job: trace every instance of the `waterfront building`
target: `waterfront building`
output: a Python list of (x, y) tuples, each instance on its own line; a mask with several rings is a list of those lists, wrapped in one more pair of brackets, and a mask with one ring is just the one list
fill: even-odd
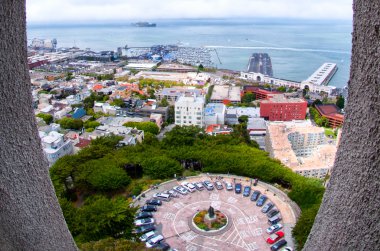
[(327, 86), (328, 82), (330, 81), (332, 77), (335, 73), (337, 69), (336, 65), (331, 63), (325, 63), (314, 73), (308, 78), (304, 81), (300, 82), (288, 80), (283, 79), (269, 76), (261, 73), (253, 72), (241, 72), (240, 77), (241, 79), (254, 81), (264, 83), (272, 84), (276, 86), (283, 86), (288, 88), (293, 87), (291, 88), (303, 89), (308, 88), (312, 92), (319, 93), (323, 92), (331, 95), (335, 91), (336, 87), (332, 86)]
[(216, 103), (210, 103), (206, 105), (205, 109), (204, 118), (204, 122), (206, 126), (211, 125), (219, 124), (224, 125), (225, 123), (225, 119), (226, 107), (224, 104)]
[(203, 97), (198, 97), (193, 94), (188, 94), (180, 97), (175, 103), (175, 124), (181, 126), (193, 126), (204, 127), (204, 107), (205, 101)]
[(334, 104), (327, 104), (323, 105), (316, 105), (315, 107), (319, 114), (323, 117), (328, 119), (329, 123), (329, 127), (335, 128), (337, 127), (341, 127), (344, 121), (344, 115), (340, 113), (339, 108)]
[(290, 168), (295, 172), (306, 177), (320, 178), (321, 179), (325, 177), (333, 166), (337, 147), (334, 141), (330, 143), (327, 141), (324, 132), (324, 128), (313, 126), (310, 121), (292, 121), (290, 122), (268, 122), (266, 139), (266, 151), (268, 151), (271, 157), (278, 159), (286, 166)]
[(292, 98), (285, 94), (272, 94), (267, 96), (268, 98), (260, 101), (260, 116), (267, 120), (274, 121), (283, 121), (300, 120), (304, 120), (306, 116), (307, 103), (304, 99), (300, 98)]
[(236, 86), (224, 85), (215, 85), (213, 89), (212, 94), (210, 98), (210, 102), (213, 103), (222, 103), (227, 104), (229, 103), (236, 104), (241, 102), (240, 87)]
[(325, 63), (319, 68), (306, 80), (305, 81), (313, 84), (320, 85), (327, 85), (330, 81), (332, 77), (333, 77), (337, 70), (337, 65), (334, 63)]

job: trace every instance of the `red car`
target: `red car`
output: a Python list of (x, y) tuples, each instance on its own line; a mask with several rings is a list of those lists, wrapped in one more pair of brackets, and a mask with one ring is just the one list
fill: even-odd
[(284, 237), (284, 232), (280, 231), (277, 232), (271, 235), (267, 238), (266, 242), (270, 244), (273, 244), (279, 240)]

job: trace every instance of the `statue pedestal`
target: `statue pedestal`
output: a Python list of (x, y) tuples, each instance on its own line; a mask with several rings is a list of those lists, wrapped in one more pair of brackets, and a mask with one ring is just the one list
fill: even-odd
[(207, 226), (208, 225), (209, 228), (211, 228), (212, 223), (216, 221), (217, 219), (216, 215), (215, 215), (212, 217), (209, 216), (209, 214), (206, 214), (204, 217), (204, 222)]

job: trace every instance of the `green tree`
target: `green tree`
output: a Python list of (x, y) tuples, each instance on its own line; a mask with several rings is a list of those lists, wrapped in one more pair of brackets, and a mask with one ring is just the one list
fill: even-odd
[(107, 237), (120, 238), (122, 237), (127, 238), (131, 238), (134, 225), (134, 216), (136, 209), (130, 207), (126, 199), (122, 197), (118, 197), (111, 199), (106, 198), (105, 196), (95, 195), (86, 199), (84, 205), (78, 209), (77, 218), (78, 224), (77, 231), (79, 234), (74, 238), (80, 243), (99, 240)]
[(130, 240), (122, 239), (115, 239), (111, 237), (103, 239), (102, 239), (98, 241), (93, 241), (85, 243), (79, 245), (80, 250), (85, 251), (115, 251), (132, 250), (147, 251), (151, 249), (146, 248), (144, 243), (142, 242), (138, 242)]
[(277, 91), (282, 92), (286, 92), (286, 87), (285, 86), (281, 86), (277, 88)]
[(40, 113), (36, 115), (37, 117), (42, 118), (45, 122), (45, 123), (49, 125), (49, 124), (53, 122), (53, 116), (50, 114), (42, 113)]
[(87, 129), (91, 128), (95, 128), (101, 125), (99, 122), (95, 121), (86, 120), (88, 121), (84, 122), (84, 128)]
[(136, 128), (145, 132), (149, 132), (155, 135), (157, 135), (159, 132), (159, 128), (156, 123), (150, 122), (128, 122), (124, 124), (124, 126), (129, 127)]
[(256, 95), (250, 92), (247, 92), (247, 93), (243, 95), (242, 99), (242, 103), (250, 103), (255, 100), (256, 100)]
[(61, 127), (65, 129), (69, 129), (80, 130), (83, 126), (83, 121), (80, 119), (75, 119), (67, 117), (65, 117), (58, 121), (58, 123), (62, 126)]
[(169, 106), (169, 104), (166, 98), (163, 98), (160, 103), (160, 106), (165, 107)]
[(340, 109), (343, 109), (345, 105), (345, 100), (343, 96), (341, 95), (340, 95), (337, 97), (336, 104)]
[(239, 117), (238, 120), (239, 123), (246, 123), (247, 125), (249, 117), (247, 115), (243, 115)]
[(122, 100), (124, 99), (113, 99), (113, 100), (110, 104), (114, 106), (122, 107), (126, 107), (126, 105), (124, 101)]
[(158, 156), (154, 157), (148, 158), (142, 163), (144, 173), (152, 178), (156, 178), (161, 179), (173, 177), (175, 173), (176, 174), (178, 175), (182, 173), (183, 169), (179, 164), (178, 161), (172, 159), (165, 156)]
[(106, 191), (110, 191), (117, 190), (121, 188), (125, 187), (129, 184), (131, 180), (125, 171), (117, 166), (116, 162), (111, 161), (107, 159), (100, 159), (96, 160), (91, 160), (77, 168), (76, 173), (76, 183), (82, 188), (86, 188), (89, 190)]

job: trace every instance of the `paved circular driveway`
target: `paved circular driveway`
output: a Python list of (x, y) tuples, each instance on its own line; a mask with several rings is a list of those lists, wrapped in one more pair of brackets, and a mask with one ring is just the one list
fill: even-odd
[[(174, 198), (169, 202), (163, 202), (163, 204), (154, 215), (158, 231), (165, 237), (165, 241), (172, 247), (180, 251), (215, 250), (215, 251), (226, 250), (269, 250), (270, 246), (265, 240), (270, 236), (265, 232), (269, 226), (267, 222), (267, 216), (261, 212), (261, 207), (257, 207), (250, 199), (250, 197), (245, 197), (241, 194), (237, 194), (233, 191), (227, 191), (226, 189), (209, 191), (205, 190), (183, 195), (178, 198)], [(210, 205), (216, 209), (227, 213), (232, 225), (226, 232), (213, 236), (207, 236), (192, 231), (189, 225), (189, 219), (199, 210), (209, 209)], [(291, 235), (291, 230), (296, 222), (296, 213), (288, 202), (290, 200), (269, 187), (267, 184), (259, 183), (259, 186), (251, 186), (252, 190), (258, 190), (263, 194), (267, 195), (269, 200), (273, 202), (279, 210), (282, 217), (281, 224), (285, 226), (283, 229), (288, 245), (293, 247), (293, 241)], [(174, 185), (179, 185), (182, 181), (173, 181), (147, 193), (144, 200), (139, 201), (140, 205), (144, 204), (145, 199), (150, 199), (153, 193), (172, 188)], [(186, 182), (194, 182), (206, 180), (215, 181), (215, 176), (211, 177), (204, 175), (196, 177), (188, 178)], [(242, 178), (235, 181), (242, 183), (243, 187), (251, 184), (250, 180)], [(234, 179), (228, 176), (224, 176), (222, 181), (225, 181), (233, 183)]]

